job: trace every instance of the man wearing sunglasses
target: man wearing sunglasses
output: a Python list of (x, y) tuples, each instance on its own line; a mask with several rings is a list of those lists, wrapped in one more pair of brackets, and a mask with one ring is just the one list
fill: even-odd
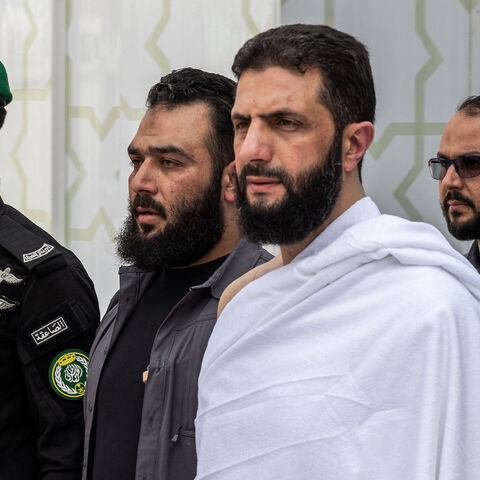
[(468, 98), (458, 107), (457, 112), (448, 123), (443, 133), (437, 158), (429, 159), (429, 167), (432, 177), (439, 181), (439, 194), (441, 207), (450, 233), (459, 240), (475, 240), (466, 256), (480, 274), (480, 260), (478, 243), (480, 238), (480, 96), (473, 96)]

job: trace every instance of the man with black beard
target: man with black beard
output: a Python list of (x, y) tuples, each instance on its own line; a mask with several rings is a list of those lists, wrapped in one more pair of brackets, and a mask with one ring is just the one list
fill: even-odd
[(264, 32), (249, 40), (236, 55), (232, 69), (239, 80), (232, 114), (241, 228), (249, 239), (280, 244), (281, 255), (236, 280), (221, 297), (220, 314), (205, 353), (199, 380), (199, 402), (196, 423), (197, 431), (198, 479), (245, 480), (359, 479), (379, 480), (478, 479), (480, 413), (476, 405), (480, 389), (480, 305), (480, 287), (475, 271), (434, 227), (382, 214), (365, 194), (360, 179), (360, 163), (374, 136), (375, 91), (366, 47), (349, 35), (326, 26), (287, 25)]
[(479, 251), (480, 229), (480, 96), (473, 96), (468, 98), (458, 107), (457, 112), (449, 121), (442, 135), (438, 156), (429, 160), (429, 166), (432, 177), (439, 180), (439, 190), (440, 202), (449, 232), (456, 238), (460, 240), (474, 240), (468, 253), (467, 258), (480, 274), (480, 258)]
[(129, 180), (130, 212), (118, 239), (118, 252), (121, 258), (132, 265), (120, 268), (120, 289), (113, 299), (99, 329), (92, 351), (85, 405), (86, 429), (84, 479), (126, 479), (191, 480), (195, 477), (196, 467), (194, 418), (197, 405), (197, 380), (204, 351), (215, 322), (219, 297), (229, 282), (272, 257), (258, 245), (242, 240), (236, 224), (233, 140), (230, 112), (234, 98), (235, 82), (220, 75), (187, 68), (172, 72), (151, 88), (147, 100), (147, 111), (128, 149), (132, 170)]
[[(263, 163), (251, 163), (246, 165), (237, 179), (238, 199), (237, 204), (240, 210), (239, 221), (243, 230), (249, 233), (250, 240), (283, 245), (295, 243), (303, 240), (305, 236), (325, 221), (332, 209), (337, 199), (340, 188), (342, 163), (337, 160), (341, 153), (341, 138), (335, 133), (331, 148), (326, 156), (324, 164), (315, 165), (309, 170), (299, 174), (295, 179), (283, 169), (277, 168), (267, 169)], [(247, 176), (278, 180), (285, 187), (286, 195), (282, 202), (278, 202), (269, 207), (263, 194), (258, 196), (258, 202), (255, 206), (247, 201)], [(265, 215), (265, 209), (268, 209), (268, 215)]]

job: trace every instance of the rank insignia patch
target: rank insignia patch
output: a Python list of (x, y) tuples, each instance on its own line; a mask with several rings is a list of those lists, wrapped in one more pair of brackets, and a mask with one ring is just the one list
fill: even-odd
[(0, 311), (6, 311), (10, 310), (14, 308), (18, 305), (18, 302), (11, 300), (3, 296), (0, 296)]
[(51, 245), (44, 243), (40, 248), (34, 251), (29, 253), (23, 254), (23, 262), (26, 263), (33, 261), (46, 255), (52, 250), (55, 248)]
[(64, 331), (68, 330), (69, 328), (64, 318), (61, 316), (34, 331), (30, 333), (34, 341), (37, 346), (51, 339)]
[(88, 355), (84, 352), (80, 350), (65, 350), (56, 356), (50, 365), (49, 370), (49, 381), (55, 393), (64, 398), (71, 400), (81, 399), (84, 395), (85, 391), (85, 385), (88, 369)]
[(12, 267), (6, 267), (4, 271), (0, 269), (0, 284), (4, 282), (8, 285), (18, 285), (22, 283), (23, 283), (23, 278), (19, 277), (18, 277), (12, 273), (11, 268)]

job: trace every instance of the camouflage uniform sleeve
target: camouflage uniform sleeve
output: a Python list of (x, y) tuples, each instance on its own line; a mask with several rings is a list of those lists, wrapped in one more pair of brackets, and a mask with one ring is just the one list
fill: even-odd
[(37, 450), (41, 464), (41, 480), (65, 480), (81, 478), (84, 433), (82, 403), (88, 366), (88, 354), (99, 320), (98, 304), (92, 283), (85, 271), (79, 266), (65, 263), (61, 256), (37, 267), (31, 274), (30, 284), (20, 305), (17, 347), (24, 371), (28, 399), (37, 432)]

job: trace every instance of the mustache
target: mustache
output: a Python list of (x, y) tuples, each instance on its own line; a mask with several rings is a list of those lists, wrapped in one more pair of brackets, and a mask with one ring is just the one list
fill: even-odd
[(159, 202), (155, 200), (152, 196), (144, 193), (140, 193), (135, 196), (133, 202), (130, 202), (129, 211), (133, 218), (137, 218), (139, 214), (136, 209), (140, 207), (153, 211), (162, 217), (166, 220), (167, 219), (167, 215), (165, 207)]
[(452, 200), (455, 200), (460, 201), (464, 203), (473, 209), (475, 208), (475, 206), (472, 200), (458, 191), (454, 190), (447, 192), (447, 194), (443, 200), (443, 206), (446, 211), (448, 210), (448, 202)]
[(268, 178), (272, 178), (277, 179), (287, 187), (291, 187), (293, 180), (288, 173), (281, 169), (277, 168), (269, 168), (263, 163), (254, 164), (250, 163), (245, 165), (240, 174), (236, 174), (237, 181), (240, 185), (244, 186), (246, 182), (246, 176), (250, 175), (255, 176), (260, 176)]

